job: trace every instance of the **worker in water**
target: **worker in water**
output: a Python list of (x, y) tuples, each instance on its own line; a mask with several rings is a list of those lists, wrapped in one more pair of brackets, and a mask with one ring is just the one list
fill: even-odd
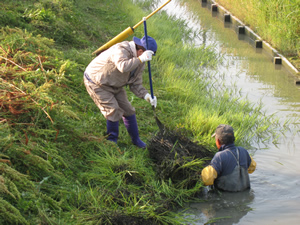
[(124, 86), (128, 85), (130, 89), (137, 97), (142, 98), (151, 103), (152, 106), (156, 107), (157, 103), (157, 99), (154, 95), (153, 99), (146, 89), (142, 86), (142, 74), (145, 68), (145, 62), (150, 61), (157, 50), (157, 42), (151, 37), (147, 35), (148, 45), (148, 50), (146, 50), (146, 37), (141, 38), (133, 37), (133, 41), (124, 41), (114, 45), (93, 59), (87, 67), (84, 73), (84, 81), (87, 91), (106, 119), (106, 123), (108, 140), (117, 143), (119, 132), (119, 120), (122, 118), (130, 136), (133, 144), (141, 148), (145, 148), (146, 144), (140, 139), (139, 135), (135, 109), (128, 100)]
[(202, 180), (206, 186), (209, 185), (214, 185), (218, 189), (224, 191), (229, 191), (233, 192), (242, 191), (250, 188), (250, 182), (249, 175), (255, 171), (256, 167), (256, 163), (253, 159), (249, 154), (247, 150), (241, 147), (236, 147), (234, 143), (235, 139), (233, 128), (229, 125), (222, 124), (217, 127), (215, 133), (211, 136), (215, 138), (216, 145), (219, 150), (214, 156), (210, 164), (202, 170), (201, 175)]

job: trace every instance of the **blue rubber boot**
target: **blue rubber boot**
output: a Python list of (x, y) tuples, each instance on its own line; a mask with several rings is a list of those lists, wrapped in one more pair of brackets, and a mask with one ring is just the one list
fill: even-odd
[(119, 121), (114, 122), (107, 120), (107, 132), (108, 136), (107, 140), (117, 143), (118, 138), (119, 134)]
[(136, 115), (134, 113), (134, 115), (126, 117), (123, 117), (123, 120), (126, 128), (131, 137), (132, 143), (140, 148), (146, 148), (146, 144), (142, 141), (140, 140), (139, 136), (138, 127), (136, 119)]

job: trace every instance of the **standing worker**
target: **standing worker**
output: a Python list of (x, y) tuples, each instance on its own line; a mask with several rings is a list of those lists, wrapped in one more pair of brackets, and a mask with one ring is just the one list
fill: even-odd
[(130, 89), (137, 97), (142, 98), (151, 103), (152, 106), (156, 107), (158, 101), (154, 95), (153, 99), (146, 89), (142, 86), (142, 74), (145, 68), (145, 62), (150, 61), (157, 50), (157, 43), (152, 37), (148, 36), (148, 51), (145, 36), (141, 39), (133, 36), (133, 41), (124, 41), (114, 45), (93, 59), (87, 67), (84, 73), (84, 81), (87, 91), (108, 122), (106, 124), (108, 137), (107, 139), (116, 143), (119, 135), (119, 120), (122, 118), (133, 144), (141, 148), (145, 148), (146, 144), (139, 138), (138, 125), (137, 125), (135, 108), (132, 106), (127, 97), (126, 91), (123, 87), (128, 85)]
[(255, 171), (256, 167), (256, 163), (249, 154), (247, 150), (241, 147), (236, 147), (234, 143), (235, 139), (233, 128), (229, 125), (222, 124), (217, 127), (215, 133), (211, 136), (215, 138), (217, 148), (220, 150), (216, 153), (211, 161), (210, 165), (204, 168), (201, 173), (201, 178), (205, 185), (214, 185), (218, 189), (224, 191), (228, 191), (233, 192), (242, 191), (250, 188), (250, 182), (249, 175)]

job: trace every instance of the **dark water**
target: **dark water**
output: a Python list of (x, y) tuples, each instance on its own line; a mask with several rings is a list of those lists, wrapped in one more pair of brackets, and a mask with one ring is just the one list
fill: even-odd
[[(223, 63), (218, 66), (217, 70), (207, 69), (206, 73), (225, 82), (226, 88), (239, 90), (241, 96), (245, 96), (253, 103), (263, 102), (267, 117), (275, 113), (280, 118), (280, 122), (284, 127), (284, 121), (290, 119), (299, 125), (300, 111), (300, 87), (294, 84), (294, 76), (283, 68), (277, 67), (272, 63), (272, 59), (267, 53), (255, 50), (247, 39), (237, 35), (233, 29), (227, 28), (222, 21), (212, 15), (212, 13), (208, 8), (201, 5), (201, 1), (189, 0), (172, 0), (164, 9), (168, 14), (173, 15), (186, 21), (189, 27), (198, 33), (194, 40), (196, 45), (212, 46), (223, 58)], [(253, 143), (256, 150), (251, 151), (257, 164), (257, 170), (250, 177), (252, 186), (250, 192), (236, 193), (226, 193), (221, 196), (217, 194), (207, 193), (205, 203), (190, 204), (188, 212), (192, 214), (191, 218), (198, 218), (197, 224), (205, 224), (209, 221), (214, 224), (300, 224), (300, 147), (299, 128), (295, 126), (289, 126), (286, 132), (280, 136), (276, 143), (269, 143), (265, 146)], [(165, 2), (161, 0), (159, 5)]]

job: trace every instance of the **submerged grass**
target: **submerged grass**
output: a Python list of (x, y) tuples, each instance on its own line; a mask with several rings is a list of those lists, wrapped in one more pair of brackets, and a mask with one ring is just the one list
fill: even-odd
[[(97, 1), (44, 0), (39, 2), (29, 1), (1, 1), (0, 61), (1, 65), (0, 106), (0, 224), (180, 224), (191, 222), (181, 214), (175, 213), (174, 209), (193, 199), (202, 187), (200, 178), (192, 188), (185, 188), (184, 181), (181, 188), (170, 179), (166, 180), (157, 177), (148, 151), (134, 147), (122, 123), (120, 127), (120, 137), (118, 146), (105, 140), (106, 122), (86, 92), (82, 79), (82, 73), (92, 57), (91, 52), (129, 26), (135, 24), (151, 12), (152, 1), (113, 1), (109, 0)], [(231, 123), (236, 130), (237, 142), (250, 147), (253, 140), (264, 138), (263, 135), (272, 134), (272, 129), (281, 129), (273, 122), (276, 118), (266, 118), (260, 108), (251, 105), (248, 101), (234, 96), (231, 91), (214, 87), (214, 81), (202, 71), (203, 67), (213, 67), (222, 59), (210, 48), (191, 46), (189, 38), (192, 31), (185, 29), (185, 22), (168, 16), (165, 12), (161, 11), (148, 20), (148, 33), (158, 41), (159, 49), (151, 64), (152, 68), (154, 92), (158, 99), (157, 114), (161, 121), (172, 129), (186, 128), (188, 137), (215, 149), (211, 134), (219, 123)], [(157, 130), (152, 110), (148, 103), (137, 98), (132, 93), (128, 92), (129, 99), (136, 108), (141, 138), (150, 140)], [(183, 166), (201, 170), (201, 161), (193, 161)], [(143, 30), (140, 26), (134, 33), (139, 37), (143, 36)], [(147, 70), (144, 76), (145, 87), (149, 87)]]

